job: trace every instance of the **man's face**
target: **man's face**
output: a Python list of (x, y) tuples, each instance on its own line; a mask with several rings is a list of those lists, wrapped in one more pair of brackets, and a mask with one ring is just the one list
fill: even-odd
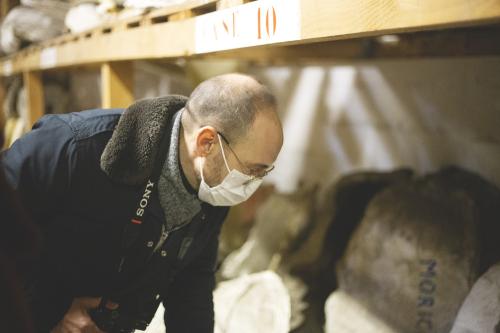
[(249, 176), (262, 177), (273, 165), (281, 149), (283, 141), (282, 130), (278, 120), (273, 118), (274, 114), (259, 113), (244, 139), (236, 143), (227, 142), (221, 137), (214, 133), (214, 143), (210, 152), (206, 157), (204, 164), (203, 171), (205, 182), (212, 187), (221, 183), (228, 173), (223, 157), (221, 147), (221, 143), (230, 170), (235, 169)]

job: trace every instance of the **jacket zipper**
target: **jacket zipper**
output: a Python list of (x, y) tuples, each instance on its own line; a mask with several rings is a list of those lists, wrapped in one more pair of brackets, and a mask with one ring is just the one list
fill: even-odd
[(165, 242), (168, 238), (171, 233), (180, 229), (185, 226), (191, 222), (191, 219), (190, 219), (178, 226), (177, 226), (170, 230), (166, 230), (165, 224), (162, 224), (162, 229), (160, 238), (155, 246), (153, 251), (152, 251), (151, 255), (153, 254), (160, 249)]
[(170, 234), (169, 231), (165, 230), (166, 229), (165, 224), (162, 224), (162, 225), (161, 235), (157, 243), (154, 248), (153, 252), (151, 253), (154, 253), (159, 250), (166, 240)]

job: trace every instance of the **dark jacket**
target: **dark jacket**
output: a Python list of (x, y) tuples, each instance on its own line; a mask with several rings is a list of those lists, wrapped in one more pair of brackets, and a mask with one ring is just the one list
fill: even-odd
[(137, 289), (133, 303), (139, 307), (160, 296), (165, 308), (165, 322), (168, 332), (213, 332), (213, 309), (212, 296), (219, 231), (228, 210), (204, 204), (201, 211), (192, 221), (194, 239), (186, 252), (186, 237), (189, 228), (185, 227), (171, 233), (160, 250), (153, 254), (153, 244), (158, 243), (164, 218), (157, 194), (152, 197), (147, 215), (138, 235), (127, 250), (127, 258), (122, 275), (116, 274), (122, 253), (123, 229), (134, 214), (153, 166), (162, 134), (169, 133), (171, 115), (184, 106), (186, 99), (180, 95), (138, 101), (126, 109), (92, 110), (62, 115), (49, 115), (42, 118), (34, 125), (33, 130), (18, 140), (3, 155), (7, 179), (18, 192), (24, 204), (43, 231), (45, 244), (38, 272), (29, 283), (35, 320), (39, 332), (46, 332), (61, 320), (74, 298), (81, 296), (101, 296), (126, 288), (141, 278), (152, 262), (159, 263), (160, 270), (154, 273), (144, 288)]
[(22, 277), (27, 275), (35, 260), (39, 244), (39, 234), (37, 229), (26, 215), (15, 193), (7, 183), (4, 173), (1, 158), (0, 160), (0, 209), (1, 213), (0, 222), (0, 324), (1, 332), (9, 332), (30, 333), (35, 332), (33, 322), (23, 289)]

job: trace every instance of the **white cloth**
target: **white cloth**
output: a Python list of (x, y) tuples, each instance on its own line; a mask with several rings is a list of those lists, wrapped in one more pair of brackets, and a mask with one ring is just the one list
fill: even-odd
[[(215, 333), (254, 333), (258, 332), (273, 333), (288, 333), (290, 329), (289, 323), (290, 319), (290, 298), (281, 278), (273, 272), (267, 271), (246, 276), (220, 283), (214, 292)], [(163, 320), (164, 308), (161, 304), (145, 333), (165, 333), (165, 326)], [(136, 329), (136, 333), (142, 332)]]
[(334, 291), (328, 298), (325, 304), (325, 312), (326, 316), (325, 329), (325, 333), (399, 333), (390, 327), (362, 305), (360, 302), (341, 291)]
[(253, 333), (257, 332), (276, 333), (288, 333), (290, 329), (290, 298), (281, 278), (272, 271), (266, 271), (249, 275), (220, 283), (214, 293), (215, 327), (214, 333)]
[(70, 9), (67, 14), (65, 20), (65, 24), (68, 29), (73, 33), (77, 33), (95, 28), (105, 22), (105, 17), (97, 12), (97, 5), (92, 3), (84, 3), (76, 6)]
[(452, 329), (450, 333), (478, 333), (495, 332), (495, 327), (500, 324), (500, 262), (489, 269), (485, 274), (480, 277), (465, 300), (460, 309)]
[(39, 42), (53, 38), (63, 33), (64, 27), (63, 17), (54, 14), (45, 10), (41, 10), (29, 7), (19, 6), (14, 8), (9, 12), (1, 26), (1, 48), (6, 53), (13, 53), (17, 51), (21, 48), (22, 42)]

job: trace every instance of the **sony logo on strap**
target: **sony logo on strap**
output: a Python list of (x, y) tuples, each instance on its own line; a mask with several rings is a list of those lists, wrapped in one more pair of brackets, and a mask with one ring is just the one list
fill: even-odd
[[(144, 215), (145, 209), (148, 205), (151, 193), (152, 193), (152, 188), (154, 187), (154, 183), (149, 180), (148, 181), (144, 193), (139, 203), (139, 205), (136, 211), (136, 215), (137, 217), (141, 217)], [(139, 224), (143, 223), (142, 222), (142, 221), (138, 219), (132, 219), (132, 223)]]

